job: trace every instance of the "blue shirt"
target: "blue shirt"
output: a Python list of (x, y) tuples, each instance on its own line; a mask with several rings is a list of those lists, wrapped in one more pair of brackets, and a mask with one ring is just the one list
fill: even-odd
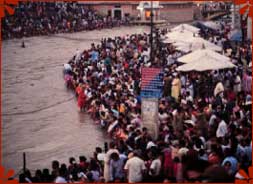
[(91, 55), (91, 59), (94, 63), (94, 61), (98, 61), (98, 57), (99, 55), (97, 51), (92, 51)]
[(126, 160), (122, 157), (118, 157), (120, 158), (116, 161), (112, 160), (110, 162), (110, 180), (113, 181), (116, 179), (120, 179), (124, 178), (124, 160)]

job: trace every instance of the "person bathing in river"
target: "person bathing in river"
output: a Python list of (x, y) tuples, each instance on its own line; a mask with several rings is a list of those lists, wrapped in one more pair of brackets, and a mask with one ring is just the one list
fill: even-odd
[(23, 48), (27, 47), (25, 45), (25, 42), (23, 40), (22, 43), (21, 47)]
[(86, 95), (84, 93), (84, 87), (82, 86), (78, 86), (76, 90), (78, 98), (78, 106), (80, 110), (80, 112), (84, 111), (86, 102)]

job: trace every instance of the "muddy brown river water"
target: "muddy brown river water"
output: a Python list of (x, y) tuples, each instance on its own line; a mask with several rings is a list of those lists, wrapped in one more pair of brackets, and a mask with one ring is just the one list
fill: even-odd
[(80, 155), (90, 157), (97, 146), (103, 147), (104, 142), (110, 140), (92, 120), (91, 120), (87, 114), (78, 112), (76, 101), (72, 93), (66, 90), (62, 74), (63, 64), (69, 60), (74, 54), (77, 48), (80, 50), (89, 48), (92, 42), (99, 43), (101, 38), (113, 36), (122, 36), (127, 34), (149, 32), (149, 27), (122, 27), (117, 28), (86, 32), (48, 36), (25, 38), (26, 48), (21, 49), (21, 40), (16, 39), (14, 40), (3, 41), (2, 46), (2, 157), (3, 165), (6, 169), (13, 168), (16, 174), (22, 168), (23, 162), (23, 152), (26, 152), (27, 158), (27, 167), (33, 171), (37, 169), (51, 168), (51, 161), (55, 159), (67, 163), (69, 157), (74, 156), (77, 160)]

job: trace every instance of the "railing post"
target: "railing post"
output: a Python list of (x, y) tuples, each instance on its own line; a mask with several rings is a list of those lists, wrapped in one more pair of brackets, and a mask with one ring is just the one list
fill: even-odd
[(25, 173), (26, 169), (26, 155), (24, 151), (23, 156), (23, 173)]

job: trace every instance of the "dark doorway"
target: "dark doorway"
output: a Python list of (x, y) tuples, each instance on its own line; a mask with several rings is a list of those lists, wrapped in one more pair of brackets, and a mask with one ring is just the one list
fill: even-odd
[(108, 16), (111, 16), (111, 10), (108, 10)]
[(121, 10), (114, 10), (114, 18), (118, 19), (119, 20), (123, 19), (122, 18), (122, 14)]

